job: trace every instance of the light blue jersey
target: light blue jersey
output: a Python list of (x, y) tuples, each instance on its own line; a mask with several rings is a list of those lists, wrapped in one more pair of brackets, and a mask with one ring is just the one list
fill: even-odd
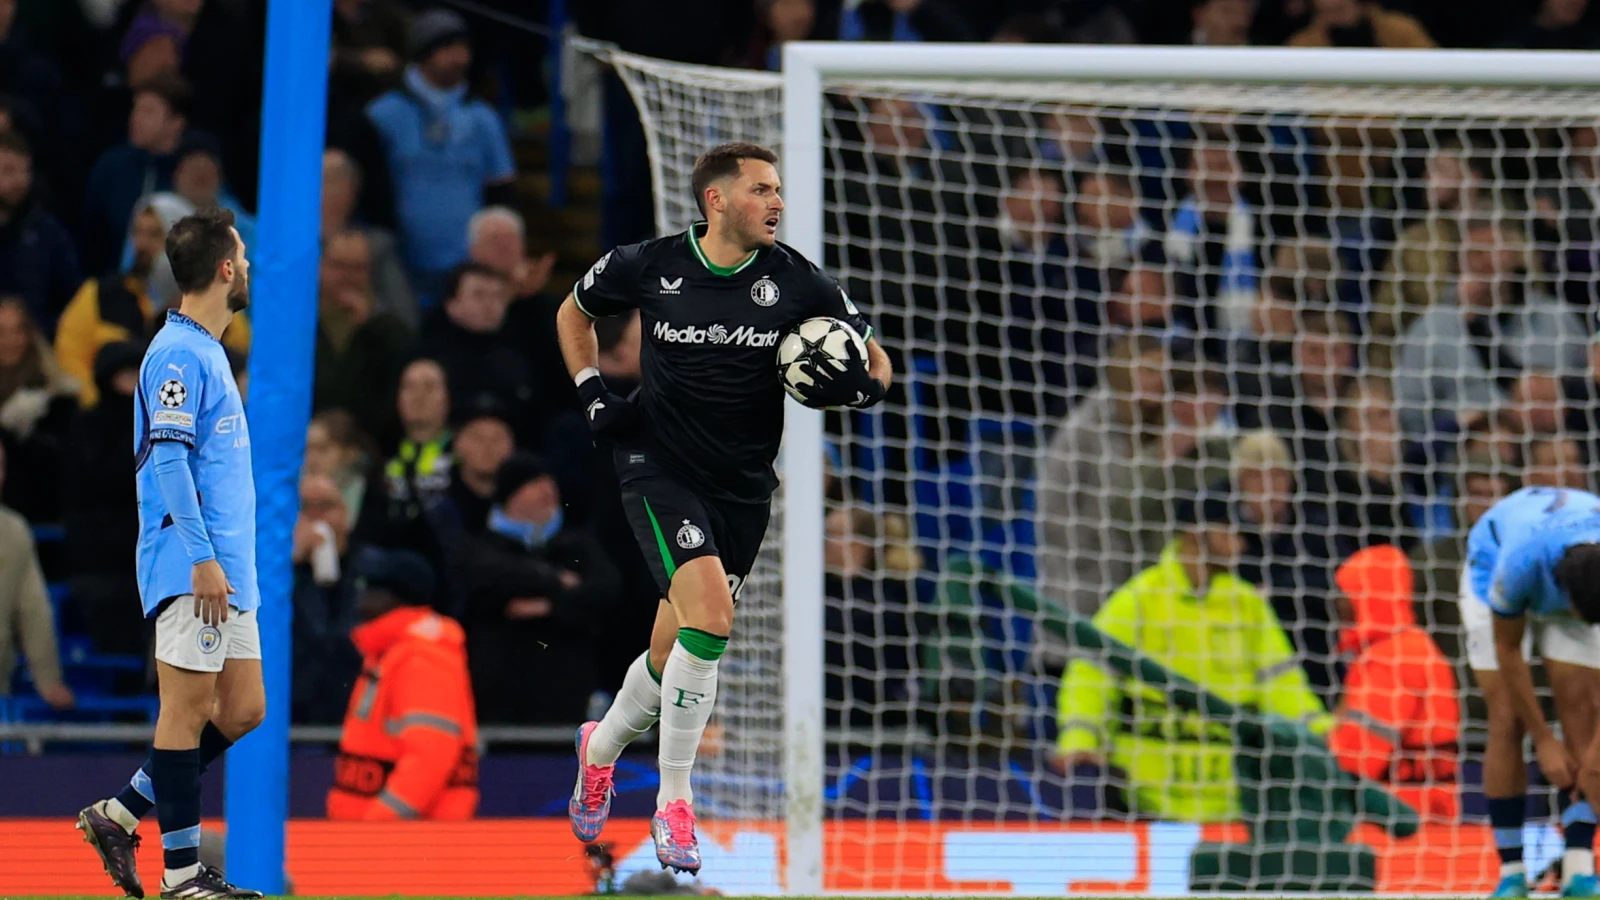
[(1498, 501), (1475, 525), (1468, 536), (1467, 550), (1470, 585), (1475, 596), (1487, 603), (1498, 616), (1517, 617), (1527, 614), (1554, 615), (1570, 614), (1569, 596), (1556, 582), (1554, 570), (1568, 549), (1576, 544), (1600, 542), (1600, 496), (1581, 490), (1528, 486)]
[[(192, 593), (192, 566), (213, 557), (236, 592), (229, 602), (243, 612), (259, 607), (255, 555), (255, 501), (249, 436), (243, 404), (222, 344), (193, 319), (169, 311), (166, 326), (154, 337), (141, 366), (135, 413), (136, 476), (140, 519), (137, 570), (143, 608), (148, 617), (168, 598)], [(163, 457), (181, 465), (159, 477)], [(198, 517), (186, 500), (188, 490), (198, 499)], [(181, 485), (185, 493), (173, 494), (174, 485)]]

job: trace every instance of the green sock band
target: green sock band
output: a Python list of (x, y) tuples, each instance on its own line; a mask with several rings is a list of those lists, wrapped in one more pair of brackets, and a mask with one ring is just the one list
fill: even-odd
[(701, 630), (685, 627), (679, 629), (677, 639), (687, 652), (703, 660), (716, 661), (724, 654), (729, 638), (724, 636), (717, 636)]
[(653, 681), (659, 686), (662, 680), (661, 674), (655, 670), (647, 653), (644, 660), (648, 674)]

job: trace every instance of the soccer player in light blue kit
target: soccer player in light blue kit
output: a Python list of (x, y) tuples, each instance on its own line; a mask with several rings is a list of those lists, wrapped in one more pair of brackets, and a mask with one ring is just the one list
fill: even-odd
[[(1522, 742), (1524, 732), (1532, 736), (1543, 776), (1561, 789), (1561, 818), (1565, 833), (1562, 896), (1600, 897), (1594, 870), (1595, 812), (1587, 798), (1600, 797), (1600, 741), (1596, 737), (1596, 708), (1600, 695), (1600, 600), (1600, 496), (1569, 488), (1527, 487), (1508, 495), (1483, 515), (1469, 534), (1461, 601), (1469, 661), (1489, 709), (1489, 739), (1485, 754), (1485, 785), (1491, 823), (1501, 861), (1501, 878), (1494, 897), (1527, 897), (1529, 885), (1522, 857), (1527, 778)], [(1535, 637), (1549, 677), (1563, 734), (1559, 737), (1545, 719), (1536, 698), (1527, 659)]]
[(243, 404), (220, 339), (235, 314), (248, 306), (248, 265), (232, 212), (207, 209), (176, 222), (166, 240), (166, 252), (183, 297), (149, 346), (141, 367), (135, 408), (137, 489), (140, 517), (137, 571), (145, 615), (155, 621), (160, 710), (149, 760), (118, 795), (80, 812), (79, 824), (117, 886), (136, 898), (145, 896), (134, 863), (139, 819), (154, 806), (158, 814), (165, 864), (160, 893), (162, 898), (260, 898), (262, 894), (228, 885), (221, 872), (199, 864), (201, 776), (206, 766), (263, 719), (265, 703), (256, 615), (255, 504), (250, 445)]

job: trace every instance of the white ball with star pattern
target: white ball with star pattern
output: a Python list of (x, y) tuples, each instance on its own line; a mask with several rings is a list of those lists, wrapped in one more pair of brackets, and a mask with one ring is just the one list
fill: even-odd
[(810, 406), (801, 392), (815, 382), (801, 363), (811, 359), (813, 366), (831, 366), (840, 373), (853, 365), (865, 365), (867, 354), (865, 341), (847, 322), (829, 317), (814, 317), (801, 322), (784, 336), (777, 349), (777, 360), (780, 377), (786, 391), (802, 404)]

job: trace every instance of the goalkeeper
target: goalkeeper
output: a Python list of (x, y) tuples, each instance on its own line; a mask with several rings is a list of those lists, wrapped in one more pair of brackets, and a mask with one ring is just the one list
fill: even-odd
[[(784, 396), (774, 349), (782, 335), (809, 317), (826, 316), (846, 321), (867, 340), (868, 357), (841, 371), (817, 369), (807, 405), (867, 407), (883, 399), (892, 371), (866, 322), (837, 283), (775, 237), (783, 204), (773, 152), (750, 143), (714, 147), (697, 161), (691, 178), (697, 202), (707, 220), (683, 233), (617, 249), (594, 264), (556, 315), (561, 348), (595, 435), (615, 444), (614, 458), (627, 517), (665, 599), (659, 606), (650, 649), (631, 665), (619, 694), (601, 722), (585, 724), (578, 733), (579, 773), (568, 813), (575, 834), (585, 842), (597, 838), (610, 811), (614, 764), (624, 746), (660, 720), (660, 791), (651, 830), (660, 864), (688, 873), (700, 868), (689, 774), (715, 701), (719, 666), (731, 629), (734, 605), (757, 557), (777, 480), (772, 467), (783, 429)], [(609, 392), (599, 374), (593, 319), (638, 309), (643, 336), (640, 388), (627, 400)]]
[[(1232, 505), (1219, 496), (1179, 506), (1180, 533), (1164, 550), (1158, 563), (1139, 573), (1115, 592), (1093, 619), (1094, 627), (1230, 703), (1306, 723), (1314, 734), (1325, 734), (1333, 722), (1312, 690), (1270, 605), (1255, 588), (1230, 571), (1242, 548)], [(1068, 770), (1081, 763), (1109, 764), (1126, 774), (1132, 811), (1163, 819), (1197, 822), (1231, 821), (1240, 815), (1234, 772), (1234, 738), (1229, 727), (1172, 708), (1161, 691), (1118, 677), (1089, 660), (1075, 659), (1066, 670), (1058, 697), (1059, 759)]]

